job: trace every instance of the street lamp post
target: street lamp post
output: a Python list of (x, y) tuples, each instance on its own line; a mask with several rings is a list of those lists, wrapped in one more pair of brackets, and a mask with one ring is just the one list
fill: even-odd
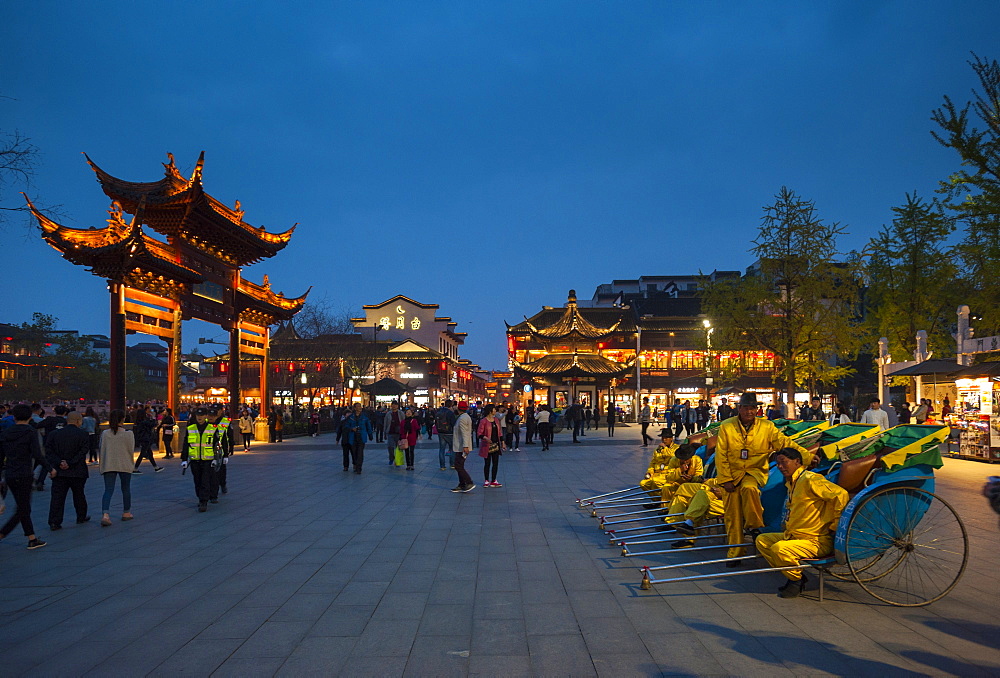
[(711, 338), (714, 328), (708, 318), (704, 318), (702, 322), (706, 332), (706, 355), (705, 359), (706, 379), (706, 398), (710, 404), (712, 386), (714, 385), (714, 381), (712, 369), (712, 349)]

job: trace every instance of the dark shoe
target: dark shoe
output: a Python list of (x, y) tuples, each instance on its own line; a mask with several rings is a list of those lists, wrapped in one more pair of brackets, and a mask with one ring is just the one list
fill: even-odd
[(677, 549), (690, 548), (694, 546), (695, 542), (691, 540), (680, 540), (672, 543), (671, 548)]
[(790, 580), (784, 585), (778, 589), (778, 596), (782, 598), (793, 598), (798, 597), (805, 588), (807, 581), (805, 574), (797, 581)]
[(758, 536), (762, 533), (760, 528), (749, 528), (744, 531), (744, 533), (751, 541), (755, 541)]
[(665, 524), (663, 525), (657, 526), (655, 529), (658, 531), (662, 531), (666, 532), (675, 530), (675, 527), (672, 525)]
[(361, 474), (362, 472), (362, 470), (360, 469), (355, 469), (355, 474)]
[(27, 547), (30, 551), (31, 550), (43, 547), (46, 545), (46, 542), (36, 538), (37, 539), (30, 540)]
[(57, 531), (63, 528), (60, 524), (50, 524), (49, 526), (51, 531)]
[(205, 503), (199, 503), (198, 507), (198, 511), (201, 512), (206, 512), (207, 510), (207, 504)]
[(349, 467), (345, 466), (343, 469), (344, 472), (348, 472), (350, 470)]
[(137, 475), (142, 474), (142, 471), (141, 471), (137, 469), (133, 470), (132, 474)]
[(228, 489), (224, 486), (220, 488), (220, 490), (222, 494), (226, 494), (228, 493)]
[(454, 493), (459, 493), (463, 492), (463, 487), (464, 486), (460, 485), (453, 488), (450, 491)]
[(739, 560), (735, 561), (726, 562), (725, 564), (726, 568), (733, 569), (738, 568), (742, 566), (742, 562)]
[(691, 536), (695, 535), (695, 528), (687, 523), (678, 523), (673, 526), (676, 530), (678, 532), (687, 536)]
[(158, 473), (164, 470), (164, 467), (162, 466), (156, 466), (154, 470), (155, 473)]
[(76, 521), (77, 524), (82, 524), (90, 521), (92, 517), (88, 516), (83, 517), (85, 518), (78, 518)]
[(477, 487), (474, 483), (466, 487), (461, 490), (462, 493), (466, 493), (470, 492), (476, 488)]
[(642, 505), (642, 508), (648, 510), (656, 509), (660, 508), (660, 504), (656, 503), (646, 503)]
[(210, 499), (210, 503), (213, 504), (218, 504), (220, 500), (216, 499)]

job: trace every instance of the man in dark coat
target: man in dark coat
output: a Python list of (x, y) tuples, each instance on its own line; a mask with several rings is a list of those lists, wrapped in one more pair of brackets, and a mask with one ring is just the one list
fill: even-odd
[(90, 435), (81, 428), (82, 416), (79, 412), (68, 412), (66, 426), (50, 431), (45, 438), (45, 450), (46, 458), (53, 471), (48, 523), (52, 531), (61, 529), (65, 511), (66, 495), (72, 490), (77, 525), (90, 521), (84, 487), (89, 474), (86, 462), (90, 444)]
[(10, 410), (15, 421), (14, 425), (4, 428), (0, 434), (0, 467), (3, 471), (6, 484), (16, 503), (16, 510), (14, 514), (0, 530), (0, 540), (6, 538), (19, 522), (28, 540), (28, 549), (34, 549), (45, 546), (45, 542), (36, 537), (31, 519), (31, 496), (33, 481), (33, 468), (41, 465), (45, 473), (50, 471), (49, 465), (42, 452), (39, 442), (37, 430), (29, 424), (31, 417), (31, 408), (20, 403)]

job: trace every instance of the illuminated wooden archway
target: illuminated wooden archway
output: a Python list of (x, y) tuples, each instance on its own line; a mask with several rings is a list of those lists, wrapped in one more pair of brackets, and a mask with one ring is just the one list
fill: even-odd
[[(270, 324), (289, 319), (303, 306), (307, 293), (294, 299), (272, 291), (266, 275), (262, 286), (241, 278), (242, 267), (276, 255), (288, 244), (295, 226), (282, 233), (272, 233), (244, 222), (239, 200), (231, 209), (203, 191), (202, 176), (205, 153), (201, 153), (191, 178), (183, 178), (169, 153), (163, 180), (145, 183), (127, 182), (111, 176), (87, 158), (105, 194), (113, 200), (106, 227), (85, 229), (66, 228), (44, 216), (28, 201), (29, 208), (41, 227), (42, 237), (68, 261), (88, 267), (92, 273), (107, 280), (111, 298), (110, 402), (115, 409), (125, 405), (125, 334), (142, 333), (163, 338), (169, 346), (168, 404), (177, 408), (181, 353), (181, 320), (193, 318), (222, 326), (230, 335), (229, 397), (231, 411), (235, 416), (241, 403), (240, 354), (258, 356), (262, 362), (260, 390), (262, 406), (267, 402), (267, 365)], [(166, 242), (151, 237), (143, 231), (144, 226), (165, 238)], [(133, 217), (126, 223), (126, 213)]]

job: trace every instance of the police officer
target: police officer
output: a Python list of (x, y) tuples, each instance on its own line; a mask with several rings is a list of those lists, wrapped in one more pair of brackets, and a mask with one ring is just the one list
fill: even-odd
[[(218, 482), (218, 488), (222, 494), (227, 494), (227, 472), (229, 459), (233, 454), (235, 441), (230, 419), (226, 414), (224, 408), (213, 405), (210, 409), (211, 421), (217, 432), (216, 440), (221, 458), (221, 466), (218, 466), (217, 478)], [(210, 497), (210, 501), (216, 502), (218, 498), (217, 492)]]
[(190, 465), (198, 502), (198, 512), (205, 512), (212, 495), (216, 495), (215, 503), (217, 503), (218, 482), (217, 471), (217, 464), (220, 454), (216, 439), (217, 429), (209, 420), (209, 413), (206, 408), (200, 407), (195, 410), (195, 421), (188, 425), (181, 453), (181, 465), (184, 470)]

